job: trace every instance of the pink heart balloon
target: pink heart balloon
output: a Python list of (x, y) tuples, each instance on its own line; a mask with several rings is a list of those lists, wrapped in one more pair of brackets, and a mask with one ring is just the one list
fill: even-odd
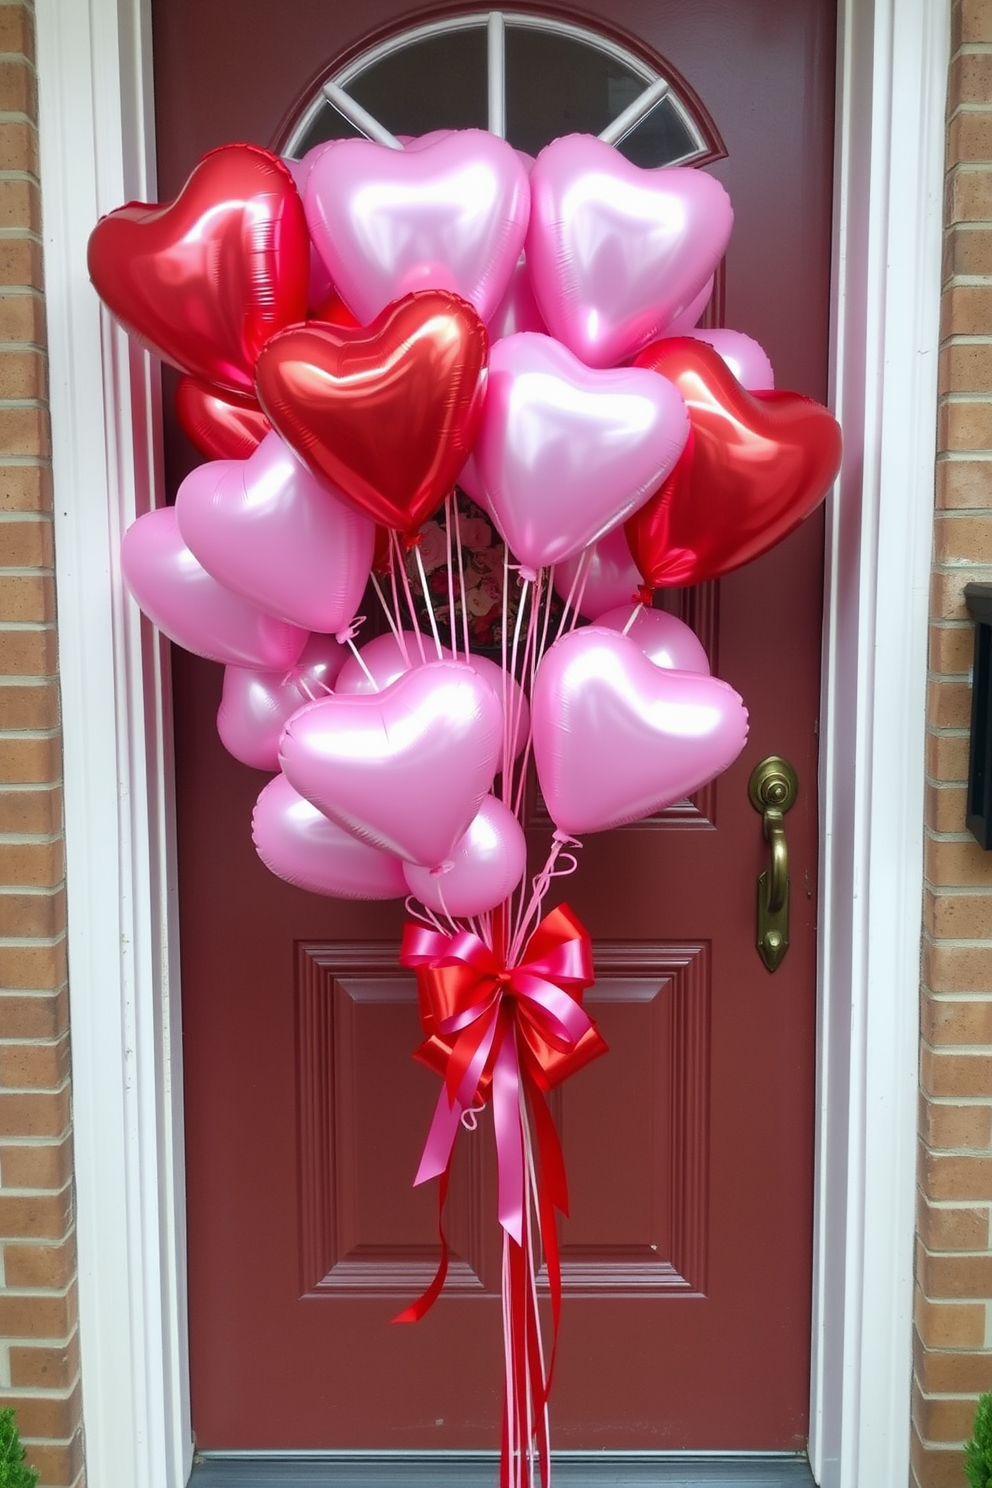
[(126, 531), (121, 547), (122, 570), (130, 592), (148, 618), (173, 641), (197, 655), (226, 664), (283, 671), (294, 665), (306, 642), (308, 631), (269, 615), (223, 586), (201, 566), (181, 537), (172, 506), (145, 513)]
[[(567, 559), (555, 569), (554, 588), (566, 601), (571, 591), (575, 597), (580, 593), (579, 587), (573, 589), (577, 576), (581, 592), (578, 608), (583, 617), (593, 619), (602, 612), (630, 602), (641, 588), (642, 580), (631, 555), (622, 524), (607, 534), (590, 548)], [(583, 576), (579, 576), (579, 564), (584, 564)]]
[[(704, 330), (692, 330), (685, 333), (711, 346), (722, 358), (737, 381), (750, 391), (774, 391), (775, 383), (774, 372), (767, 354), (757, 341), (744, 333), (725, 328), (715, 328)], [(676, 333), (670, 329), (665, 332), (666, 339)]]
[(528, 331), (546, 333), (547, 328), (537, 304), (525, 257), (521, 256), (514, 268), (510, 281), (502, 300), (487, 325), (491, 344), (510, 335)]
[(475, 816), (493, 781), (500, 745), (503, 712), (493, 687), (468, 665), (443, 660), (415, 668), (377, 694), (337, 695), (308, 705), (287, 723), (280, 751), (281, 766), (292, 786), (332, 819), (363, 840), (412, 862), (434, 867), (446, 861)]
[(538, 668), (532, 700), (534, 749), (538, 779), (551, 816), (560, 830), (573, 836), (605, 830), (648, 816), (699, 788), (733, 762), (747, 738), (747, 713), (739, 696), (727, 684), (704, 674), (665, 670), (652, 664), (632, 638), (601, 627), (587, 627), (564, 636), (549, 649)]
[[(709, 674), (710, 668), (706, 651), (692, 629), (670, 613), (637, 605), (635, 618), (626, 633), (654, 665), (671, 670)], [(628, 604), (608, 611), (595, 619), (596, 626), (624, 632), (636, 607)]]
[(604, 536), (647, 500), (674, 465), (688, 437), (689, 423), (684, 403), (674, 385), (644, 369), (593, 370), (548, 336), (525, 333), (504, 339), (492, 349), (486, 399), (474, 455), (484, 503), (516, 558), (529, 569), (558, 563)]
[(428, 908), (452, 917), (463, 917), (484, 913), (502, 903), (519, 884), (526, 866), (527, 848), (524, 834), (515, 816), (502, 802), (490, 795), (486, 797), (468, 830), (453, 849), (450, 860), (438, 871), (405, 863), (403, 870), (409, 890)]
[(276, 432), (270, 432), (246, 461), (214, 461), (195, 468), (182, 483), (175, 504), (180, 533), (198, 560), (217, 580), (267, 611), (292, 623), (323, 632), (338, 632), (351, 624), (369, 576), (375, 539), (374, 523), (310, 474)]
[(313, 162), (306, 183), (304, 203), (311, 236), (340, 295), (362, 324), (368, 324), (390, 303), (414, 291), (430, 288), (454, 291), (473, 306), (482, 320), (488, 320), (499, 306), (522, 248), (529, 214), (529, 187), (525, 168), (510, 145), (483, 130), (461, 130), (413, 151), (394, 150), (365, 140), (349, 139), (329, 143)]
[(292, 789), (285, 777), (279, 774), (260, 792), (252, 817), (252, 837), (259, 856), (269, 870), (294, 886), (324, 895), (357, 900), (389, 899), (404, 896), (408, 893), (402, 865), (396, 857), (371, 847), (324, 816), (318, 809)]
[(230, 666), (225, 669), (222, 697), (217, 716), (218, 735), (228, 752), (247, 766), (273, 773), (279, 770), (278, 749), (285, 724), (300, 707), (330, 692), (347, 652), (339, 643), (330, 636), (314, 634), (310, 636), (296, 665), (287, 671), (268, 672)]
[[(309, 286), (307, 297), (308, 307), (313, 311), (323, 304), (332, 292), (334, 287), (324, 263), (311, 241), (310, 252)], [(283, 163), (290, 172), (299, 195), (303, 198), (307, 179), (315, 156), (315, 151), (311, 150), (299, 160), (283, 156)]]
[[(414, 667), (423, 665), (437, 659), (433, 638), (405, 631), (406, 657), (390, 631), (365, 643), (360, 649), (361, 662), (352, 654), (345, 660), (335, 685), (337, 694), (371, 694), (382, 690)], [(516, 723), (514, 747), (514, 757), (518, 756), (526, 744), (530, 725), (530, 711), (525, 693), (517, 681), (507, 678), (510, 703)], [(491, 684), (502, 706), (504, 679), (502, 668), (490, 658), (470, 653), (468, 664)], [(496, 773), (502, 770), (502, 734)], [(450, 659), (452, 654), (449, 648), (443, 647), (444, 659)], [(424, 653), (422, 657), (420, 647), (422, 643)]]
[(671, 337), (690, 334), (698, 324), (711, 298), (714, 286), (714, 278), (712, 275), (700, 292), (687, 308), (664, 329), (664, 336)]
[(631, 164), (612, 147), (591, 136), (571, 135), (553, 141), (540, 153), (531, 174), (532, 205), (526, 252), (537, 301), (552, 334), (592, 367), (611, 367), (652, 341), (697, 298), (723, 256), (734, 219), (728, 195), (716, 179), (688, 166), (645, 170)]

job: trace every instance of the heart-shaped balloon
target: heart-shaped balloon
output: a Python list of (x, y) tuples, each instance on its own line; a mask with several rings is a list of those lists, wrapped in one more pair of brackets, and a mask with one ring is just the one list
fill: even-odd
[(634, 606), (628, 604), (608, 611), (594, 619), (597, 626), (619, 631), (628, 635), (654, 665), (668, 669), (709, 674), (710, 670), (709, 661), (704, 647), (690, 627), (669, 613), (640, 605)]
[(184, 375), (177, 384), (174, 402), (177, 418), (181, 428), (194, 447), (209, 459), (244, 460), (252, 454), (271, 427), (254, 398), (242, 397)]
[(603, 612), (632, 601), (641, 586), (640, 576), (629, 549), (624, 529), (621, 524), (588, 549), (570, 557), (554, 570), (554, 588), (564, 601), (572, 594), (574, 604), (577, 597), (579, 612), (587, 618), (594, 619)]
[(841, 429), (829, 411), (809, 398), (790, 392), (751, 393), (740, 386), (717, 351), (695, 338), (671, 338), (657, 343), (637, 356), (636, 365), (652, 369), (675, 383), (685, 400), (692, 428), (691, 446), (661, 488), (626, 524), (628, 543), (646, 584), (652, 587), (692, 584), (730, 572), (769, 549), (796, 528), (824, 498), (840, 468), (842, 449)]
[(305, 317), (310, 248), (303, 208), (288, 168), (274, 155), (253, 145), (238, 144), (215, 149), (201, 160), (177, 198), (169, 204), (130, 203), (102, 219), (89, 237), (88, 263), (91, 280), (106, 305), (130, 333), (163, 359), (200, 379), (251, 395), (255, 360), (270, 335)]
[(492, 686), (470, 667), (453, 661), (440, 661), (412, 669), (381, 692), (365, 695), (335, 695), (306, 706), (287, 723), (280, 751), (281, 766), (291, 785), (327, 815), (367, 843), (429, 868), (443, 864), (471, 823), (492, 783), (501, 742), (502, 709)]
[(532, 208), (525, 252), (537, 301), (550, 332), (590, 366), (609, 367), (625, 359), (656, 337), (697, 299), (724, 254), (734, 219), (728, 194), (714, 178), (690, 166), (642, 170), (596, 137), (575, 134), (556, 139), (539, 154), (531, 175)]
[(631, 637), (593, 625), (564, 636), (549, 649), (538, 668), (532, 700), (534, 748), (538, 779), (551, 816), (560, 831), (577, 836), (618, 826), (649, 815), (696, 790), (733, 762), (747, 738), (747, 713), (738, 694), (724, 682), (706, 675), (655, 667)]
[(715, 281), (712, 275), (702, 289), (685, 310), (666, 326), (664, 334), (668, 336), (680, 336), (692, 333), (698, 324), (712, 296)]
[(479, 811), (465, 834), (454, 847), (450, 860), (438, 871), (405, 863), (403, 871), (409, 890), (427, 907), (450, 917), (465, 917), (487, 912), (503, 902), (519, 884), (526, 866), (527, 849), (525, 836), (515, 816), (501, 801), (490, 795), (485, 797)]
[(304, 201), (312, 238), (339, 292), (361, 322), (368, 324), (390, 303), (418, 289), (451, 290), (470, 303), (485, 322), (497, 309), (522, 248), (529, 214), (529, 190), (526, 169), (511, 146), (483, 130), (459, 130), (418, 149), (401, 151), (356, 138), (330, 142), (315, 157), (307, 178)]
[(453, 486), (473, 444), (481, 414), (487, 350), (486, 330), (470, 305), (443, 290), (410, 295), (389, 308), (365, 328), (332, 327), (314, 323), (282, 332), (268, 343), (257, 362), (258, 399), (271, 422), (312, 471), (381, 524), (412, 535), (433, 512)]
[(294, 791), (284, 776), (278, 775), (260, 792), (252, 817), (252, 837), (259, 856), (269, 870), (296, 887), (324, 895), (357, 900), (390, 899), (408, 894), (402, 863), (394, 856), (371, 847), (323, 815), (317, 808)]
[(218, 734), (226, 750), (245, 765), (272, 773), (279, 770), (278, 750), (284, 726), (299, 708), (331, 692), (347, 651), (332, 636), (315, 634), (310, 636), (296, 664), (287, 671), (261, 671), (233, 666), (226, 667), (217, 723)]
[[(310, 310), (315, 311), (328, 300), (334, 292), (332, 281), (325, 265), (311, 240), (309, 252), (309, 272), (307, 302)], [(302, 202), (308, 177), (316, 156), (316, 151), (312, 150), (299, 160), (283, 156), (283, 162), (291, 174)]]
[(481, 484), (483, 501), (516, 559), (531, 569), (558, 563), (599, 539), (637, 508), (671, 469), (688, 436), (688, 418), (676, 388), (638, 368), (599, 370), (588, 368), (553, 338), (524, 332), (498, 342), (493, 348), (481, 428), (475, 447), (475, 472)]
[(491, 344), (513, 334), (530, 331), (545, 334), (547, 329), (535, 298), (525, 256), (521, 256), (513, 271), (508, 287), (499, 305), (487, 324)]
[(304, 467), (276, 432), (270, 432), (247, 461), (214, 461), (194, 469), (182, 483), (175, 504), (180, 533), (196, 557), (217, 580), (271, 614), (308, 629), (336, 633), (351, 624), (369, 576), (374, 546), (373, 522), (334, 495)]
[(143, 514), (126, 532), (121, 545), (121, 567), (130, 592), (148, 618), (173, 641), (197, 655), (226, 664), (258, 669), (286, 670), (295, 664), (308, 638), (307, 631), (270, 616), (221, 585), (201, 566), (180, 536), (174, 508), (166, 507)]
[[(348, 654), (335, 684), (335, 691), (340, 694), (368, 694), (383, 690), (410, 669), (437, 660), (437, 653), (432, 637), (403, 631), (405, 653), (391, 631), (373, 638), (360, 647), (360, 657)], [(530, 724), (530, 709), (524, 690), (516, 680), (509, 677), (497, 663), (488, 657), (471, 653), (466, 662), (491, 684), (502, 704), (504, 685), (507, 689), (509, 702), (516, 724), (513, 757), (519, 756), (527, 741)], [(502, 768), (502, 740), (496, 768), (498, 774)], [(444, 659), (451, 659), (450, 649), (444, 647)]]
[[(775, 386), (774, 372), (768, 355), (757, 341), (744, 333), (727, 328), (715, 328), (700, 330), (689, 330), (686, 334), (709, 345), (719, 353), (738, 382), (749, 391), (772, 391)], [(666, 335), (675, 335), (671, 329)]]

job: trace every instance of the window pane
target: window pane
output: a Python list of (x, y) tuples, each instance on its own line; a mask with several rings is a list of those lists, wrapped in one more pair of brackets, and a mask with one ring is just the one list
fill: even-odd
[(577, 132), (599, 134), (648, 85), (629, 66), (592, 46), (566, 35), (508, 24), (506, 34), (507, 133), (512, 144), (534, 155), (557, 136)]
[(347, 91), (393, 134), (419, 135), (438, 129), (487, 128), (488, 118), (487, 87), (487, 30), (482, 26), (437, 33), (419, 40), (378, 61), (347, 86)]
[(671, 98), (665, 97), (618, 146), (619, 152), (639, 167), (652, 167), (665, 165), (697, 152), (698, 145)]

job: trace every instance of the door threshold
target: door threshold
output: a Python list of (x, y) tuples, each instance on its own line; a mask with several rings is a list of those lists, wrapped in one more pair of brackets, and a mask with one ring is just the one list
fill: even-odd
[[(412, 1452), (265, 1453), (203, 1452), (196, 1457), (188, 1488), (409, 1488), (429, 1483), (445, 1488), (496, 1488), (499, 1472), (497, 1455), (483, 1452), (420, 1453)], [(561, 1452), (553, 1454), (554, 1480), (559, 1488), (709, 1488), (816, 1488), (806, 1455), (750, 1453)]]

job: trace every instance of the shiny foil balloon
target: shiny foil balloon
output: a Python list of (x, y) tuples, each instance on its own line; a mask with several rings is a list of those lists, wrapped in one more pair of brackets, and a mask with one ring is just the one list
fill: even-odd
[(518, 887), (526, 866), (527, 846), (523, 831), (514, 815), (501, 801), (490, 795), (485, 797), (479, 811), (465, 834), (455, 846), (450, 859), (439, 871), (405, 863), (403, 871), (410, 892), (428, 908), (451, 917), (471, 916), (487, 912), (503, 902)]
[(699, 169), (688, 167), (642, 169), (628, 162), (616, 149), (593, 137), (575, 133), (555, 140), (539, 154), (531, 175), (532, 210), (525, 251), (536, 298), (550, 332), (588, 365), (602, 368), (616, 365), (659, 335), (699, 297), (725, 252), (734, 219), (729, 197), (719, 182)]
[(284, 727), (291, 716), (307, 703), (330, 693), (348, 651), (331, 636), (315, 634), (310, 636), (296, 664), (288, 670), (262, 671), (233, 666), (226, 666), (221, 701), (217, 716), (218, 734), (227, 751), (241, 762), (253, 768), (273, 773), (279, 770), (278, 749)]
[(395, 150), (364, 139), (330, 141), (314, 159), (305, 185), (305, 208), (312, 238), (340, 295), (362, 323), (371, 322), (390, 303), (418, 290), (449, 290), (470, 303), (485, 322), (497, 310), (522, 249), (528, 221), (530, 196), (526, 169), (511, 146), (485, 130), (458, 130), (409, 151)]
[(687, 332), (691, 337), (709, 345), (719, 353), (738, 382), (749, 391), (772, 391), (775, 386), (774, 371), (766, 352), (755, 339), (741, 332), (726, 328), (714, 328)]
[(293, 790), (284, 776), (278, 775), (264, 787), (256, 802), (252, 819), (252, 838), (260, 859), (270, 871), (293, 886), (323, 895), (355, 900), (376, 900), (403, 897), (408, 893), (402, 865), (396, 857), (371, 847), (324, 816), (319, 810)]
[(258, 399), (271, 422), (310, 469), (378, 523), (412, 536), (452, 488), (474, 442), (482, 410), (488, 340), (482, 322), (467, 302), (440, 290), (411, 295), (386, 309), (369, 327), (352, 329), (313, 324), (285, 331), (271, 340), (257, 361)]
[(468, 829), (493, 781), (501, 742), (502, 710), (494, 689), (468, 665), (443, 660), (413, 669), (381, 692), (367, 695), (337, 695), (309, 705), (287, 723), (280, 751), (283, 771), (294, 788), (340, 825), (368, 843), (429, 868), (442, 864)]
[[(412, 668), (438, 660), (433, 638), (410, 631), (403, 633), (406, 649), (406, 656), (391, 631), (373, 638), (360, 648), (361, 661), (351, 653), (345, 660), (335, 685), (335, 692), (342, 694), (367, 694), (382, 690)], [(507, 676), (496, 662), (485, 656), (472, 653), (466, 663), (491, 684), (502, 706), (504, 684), (507, 688), (515, 723), (514, 757), (518, 756), (525, 746), (529, 734), (530, 710), (524, 690), (516, 680)], [(496, 771), (502, 770), (502, 736)], [(449, 648), (441, 647), (446, 660), (452, 655)]]
[(842, 443), (840, 427), (829, 411), (812, 400), (791, 392), (750, 393), (737, 382), (719, 353), (697, 339), (677, 338), (660, 341), (637, 356), (636, 366), (653, 370), (675, 383), (686, 402), (692, 429), (691, 447), (658, 492), (626, 524), (627, 539), (645, 583), (652, 587), (691, 584), (727, 573), (767, 551), (795, 528), (821, 503), (840, 470)]
[(254, 398), (239, 396), (184, 375), (177, 384), (174, 402), (178, 422), (184, 433), (197, 450), (209, 459), (244, 460), (252, 454), (271, 427)]
[[(596, 626), (624, 632), (637, 644), (643, 653), (654, 665), (668, 669), (709, 674), (710, 668), (706, 651), (692, 629), (674, 616), (664, 611), (629, 604), (608, 611), (595, 619)], [(630, 617), (636, 612), (632, 624)]]
[(483, 502), (515, 557), (531, 570), (558, 563), (603, 537), (642, 503), (674, 464), (688, 434), (688, 419), (676, 388), (636, 368), (597, 370), (587, 367), (551, 337), (525, 333), (501, 340), (493, 347), (482, 424), (474, 453), (474, 474), (480, 483)]
[(692, 333), (698, 324), (712, 296), (715, 280), (712, 275), (699, 293), (686, 309), (665, 327), (664, 334), (668, 336), (680, 336)]
[(240, 143), (212, 151), (203, 158), (176, 199), (168, 204), (129, 203), (101, 220), (89, 238), (88, 269), (99, 296), (130, 334), (166, 361), (200, 379), (242, 393), (252, 394), (254, 365), (261, 348), (274, 333), (305, 317), (310, 247), (302, 204), (287, 167), (267, 150)]
[(747, 739), (747, 713), (738, 694), (724, 682), (704, 674), (666, 670), (651, 663), (633, 638), (593, 625), (564, 636), (549, 649), (538, 668), (532, 699), (534, 752), (538, 778), (551, 817), (560, 830), (574, 836), (601, 831), (646, 817), (691, 793), (723, 771), (738, 755)]
[[(322, 259), (311, 240), (309, 251), (309, 270), (307, 300), (308, 307), (311, 312), (315, 311), (334, 294), (333, 283)], [(302, 202), (309, 173), (317, 153), (312, 150), (299, 160), (283, 156), (283, 161), (293, 179)]]
[(336, 633), (351, 625), (370, 573), (375, 531), (371, 521), (335, 495), (308, 471), (275, 431), (269, 433), (249, 460), (212, 462), (196, 468), (184, 479), (176, 499), (176, 514), (181, 534), (199, 561), (217, 580), (270, 613), (311, 630)]
[[(579, 612), (587, 618), (594, 619), (603, 612), (632, 601), (641, 586), (640, 576), (629, 549), (623, 526), (618, 526), (589, 548), (569, 558), (554, 570), (554, 588), (562, 599), (567, 599), (571, 591), (579, 600)], [(578, 577), (581, 564), (582, 576)]]
[(266, 614), (220, 584), (199, 563), (181, 538), (173, 507), (167, 507), (144, 514), (126, 531), (121, 548), (121, 564), (127, 586), (141, 609), (166, 636), (192, 653), (222, 663), (245, 667), (286, 671), (295, 664), (307, 640), (309, 632)]

